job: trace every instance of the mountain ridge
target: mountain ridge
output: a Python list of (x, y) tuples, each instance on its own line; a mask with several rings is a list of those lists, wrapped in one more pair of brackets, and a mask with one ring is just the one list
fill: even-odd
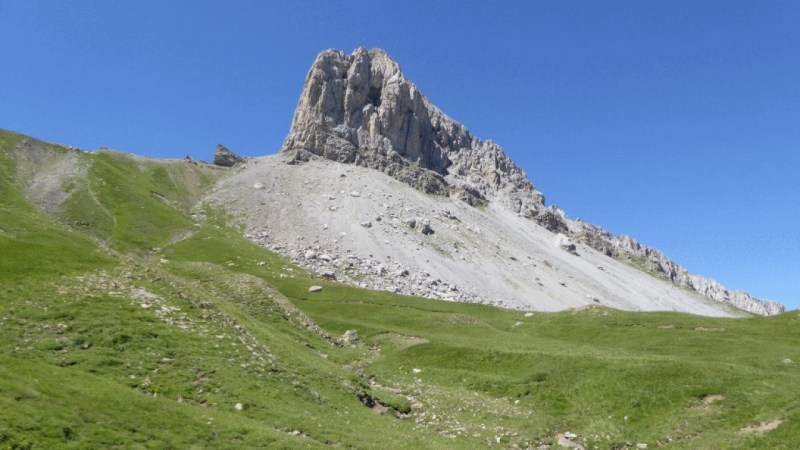
[(338, 50), (325, 50), (318, 55), (307, 75), (301, 96), (281, 152), (291, 158), (290, 163), (305, 162), (316, 155), (335, 161), (379, 170), (425, 193), (454, 197), (472, 206), (484, 206), (489, 202), (500, 204), (506, 209), (573, 241), (583, 243), (612, 258), (630, 263), (648, 273), (706, 297), (756, 314), (769, 315), (782, 313), (785, 309), (781, 303), (758, 299), (743, 291), (729, 290), (714, 280), (691, 273), (657, 249), (643, 245), (629, 236), (616, 236), (598, 226), (571, 219), (558, 206), (546, 206), (544, 195), (535, 188), (524, 171), (515, 164), (495, 142), (474, 137), (466, 127), (448, 116), (428, 100), (413, 83), (405, 78), (399, 66), (385, 51), (378, 49), (368, 50), (362, 47), (348, 55)]

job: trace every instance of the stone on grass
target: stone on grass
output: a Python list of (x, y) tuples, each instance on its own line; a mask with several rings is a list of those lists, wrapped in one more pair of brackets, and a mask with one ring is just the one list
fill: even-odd
[(358, 335), (357, 330), (347, 330), (344, 334), (342, 338), (345, 342), (352, 342), (357, 340), (358, 339)]

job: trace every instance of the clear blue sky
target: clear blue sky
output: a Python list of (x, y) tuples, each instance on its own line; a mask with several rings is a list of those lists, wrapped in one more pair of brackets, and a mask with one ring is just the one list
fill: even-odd
[(547, 197), (570, 215), (634, 237), (661, 250), (693, 271), (716, 279), (727, 286), (800, 308), (800, 112), (800, 2), (746, 1), (506, 1), (500, 2), (354, 1), (61, 1), (0, 0), (0, 127), (90, 150), (105, 146), (149, 156), (210, 158), (218, 142), (243, 155), (275, 154), (285, 137), (308, 69), (318, 52), (328, 47), (350, 51), (359, 46), (384, 48), (433, 102), (480, 137), (498, 142)]

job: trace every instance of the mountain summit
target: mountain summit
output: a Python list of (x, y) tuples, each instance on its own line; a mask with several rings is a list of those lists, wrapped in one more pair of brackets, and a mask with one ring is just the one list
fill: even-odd
[(488, 200), (498, 202), (515, 212), (532, 218), (544, 210), (544, 197), (528, 180), (526, 174), (511, 161), (497, 144), (474, 137), (465, 126), (453, 120), (428, 101), (414, 84), (405, 78), (398, 65), (383, 50), (358, 48), (351, 56), (336, 50), (324, 50), (317, 58), (308, 74), (283, 152), (294, 152), (300, 160), (310, 153), (343, 163), (351, 163), (380, 170), (427, 193), (455, 196), (473, 205), (483, 204)]
[(649, 274), (713, 300), (758, 314), (770, 315), (784, 311), (782, 304), (757, 299), (744, 292), (728, 290), (715, 281), (692, 274), (657, 250), (643, 245), (628, 236), (616, 236), (597, 226), (570, 219), (556, 206), (546, 206), (544, 197), (496, 143), (473, 136), (465, 126), (453, 120), (432, 104), (411, 81), (407, 80), (397, 64), (383, 50), (359, 48), (349, 55), (337, 50), (326, 50), (319, 54), (306, 78), (301, 97), (281, 153), (294, 165), (318, 157), (378, 170), (424, 193), (451, 197), (473, 207), (496, 205), (553, 233), (564, 249), (575, 253), (574, 242), (581, 243), (608, 257), (628, 263)]

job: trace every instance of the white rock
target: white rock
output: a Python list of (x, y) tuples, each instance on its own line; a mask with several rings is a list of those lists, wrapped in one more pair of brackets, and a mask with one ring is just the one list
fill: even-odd
[(358, 339), (358, 335), (357, 330), (346, 330), (342, 338), (345, 342), (352, 342), (357, 340)]

